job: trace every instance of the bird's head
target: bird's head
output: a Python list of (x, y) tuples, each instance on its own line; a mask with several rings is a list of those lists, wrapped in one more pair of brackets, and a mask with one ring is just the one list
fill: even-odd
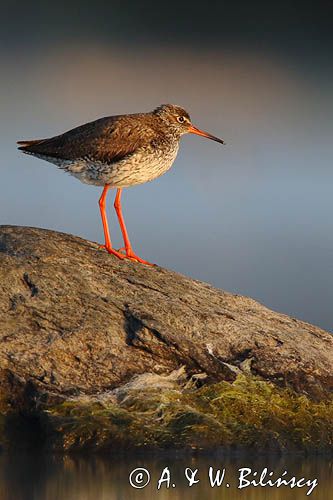
[(187, 133), (191, 133), (202, 136), (220, 143), (224, 145), (224, 141), (206, 132), (199, 129), (192, 124), (190, 117), (187, 111), (179, 106), (170, 104), (163, 104), (156, 108), (153, 112), (154, 114), (159, 116), (176, 134), (180, 136)]

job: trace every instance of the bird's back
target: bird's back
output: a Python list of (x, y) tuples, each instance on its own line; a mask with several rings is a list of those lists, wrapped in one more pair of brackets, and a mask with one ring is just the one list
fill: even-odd
[(117, 186), (126, 186), (146, 182), (162, 174), (172, 165), (178, 150), (178, 140), (166, 136), (163, 126), (155, 115), (148, 113), (142, 114), (124, 115), (105, 117), (85, 124), (70, 130), (60, 135), (45, 139), (19, 142), (19, 149), (26, 153), (46, 160), (53, 163), (79, 178), (82, 182), (100, 185), (108, 183)]
[(44, 156), (62, 160), (74, 160), (88, 158), (107, 163), (111, 163), (119, 160), (125, 155), (132, 153), (145, 142), (153, 138), (154, 134), (154, 130), (146, 124), (145, 129), (140, 126), (142, 121), (142, 115), (127, 115), (125, 121), (123, 115), (100, 118), (96, 120), (74, 128), (60, 135), (45, 139), (26, 141), (19, 141), (19, 149), (26, 153), (38, 156)]

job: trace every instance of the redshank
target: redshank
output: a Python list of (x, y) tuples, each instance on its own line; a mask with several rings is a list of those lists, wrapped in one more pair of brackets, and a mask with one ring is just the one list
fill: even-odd
[[(222, 140), (193, 126), (189, 114), (181, 107), (169, 104), (158, 106), (153, 112), (104, 117), (75, 128), (60, 135), (45, 139), (21, 141), (18, 142), (20, 150), (54, 164), (85, 183), (104, 187), (99, 203), (105, 239), (103, 247), (110, 253), (121, 259), (128, 259), (145, 264), (151, 264), (135, 254), (130, 243), (121, 208), (121, 197), (123, 188), (151, 181), (160, 176), (170, 169), (176, 157), (181, 136), (187, 133), (191, 133), (208, 138), (223, 144)], [(117, 250), (112, 246), (106, 213), (106, 196), (110, 187), (117, 188), (114, 205), (124, 241), (124, 248)]]

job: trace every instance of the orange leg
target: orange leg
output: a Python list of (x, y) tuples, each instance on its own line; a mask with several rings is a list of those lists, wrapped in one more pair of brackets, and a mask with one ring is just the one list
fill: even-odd
[(105, 185), (101, 196), (99, 200), (99, 204), (102, 221), (105, 239), (105, 245), (103, 246), (108, 252), (109, 253), (114, 255), (121, 259), (125, 259), (125, 256), (116, 250), (113, 249), (111, 241), (107, 218), (105, 209), (106, 207), (106, 197), (110, 186), (109, 185)]
[(121, 230), (123, 237), (125, 247), (126, 257), (132, 260), (148, 265), (154, 265), (142, 259), (135, 254), (132, 248), (124, 220), (122, 212), (121, 203), (121, 198), (122, 190), (120, 187), (117, 191), (114, 204), (115, 211), (116, 211)]

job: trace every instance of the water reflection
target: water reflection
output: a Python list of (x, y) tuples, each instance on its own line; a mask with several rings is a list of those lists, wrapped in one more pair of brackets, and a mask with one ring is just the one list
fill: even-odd
[[(114, 457), (42, 455), (16, 454), (0, 456), (0, 496), (1, 500), (93, 500), (138, 499), (145, 500), (153, 498), (178, 500), (191, 499), (236, 499), (240, 498), (255, 499), (285, 500), (306, 498), (308, 487), (290, 489), (289, 487), (273, 488), (248, 487), (241, 490), (237, 489), (239, 472), (238, 468), (249, 467), (260, 474), (264, 467), (273, 472), (275, 479), (286, 470), (288, 479), (294, 476), (298, 479), (302, 477), (310, 480), (317, 479), (318, 485), (310, 496), (314, 499), (328, 499), (332, 477), (332, 461), (322, 458), (280, 457), (262, 457), (240, 456), (231, 458), (221, 457), (168, 457), (164, 455), (149, 458), (139, 457)], [(130, 486), (128, 479), (130, 472), (139, 466), (149, 470), (151, 478), (150, 484), (143, 489), (135, 489)], [(221, 486), (213, 488), (209, 485), (208, 470), (211, 465), (215, 469), (226, 469), (225, 480)], [(199, 470), (195, 477), (201, 481), (190, 488), (183, 472), (186, 467)], [(165, 466), (169, 468), (171, 475), (170, 489), (166, 488), (166, 481), (157, 491), (157, 483)], [(228, 480), (230, 487), (225, 487)]]

